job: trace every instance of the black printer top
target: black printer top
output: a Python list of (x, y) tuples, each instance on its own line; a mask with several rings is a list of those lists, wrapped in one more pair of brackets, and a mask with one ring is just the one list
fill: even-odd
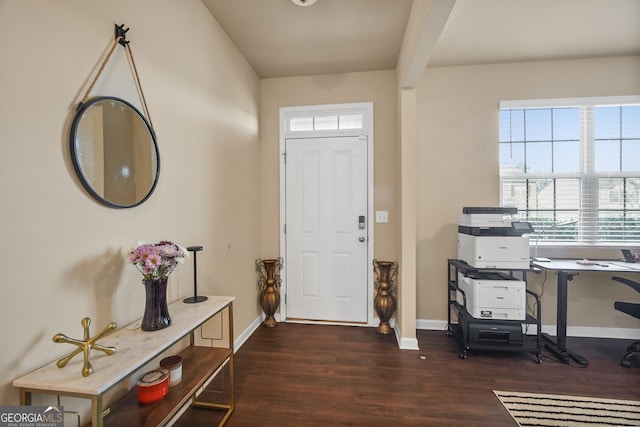
[(517, 215), (517, 207), (463, 207), (463, 214), (490, 214), (513, 215)]

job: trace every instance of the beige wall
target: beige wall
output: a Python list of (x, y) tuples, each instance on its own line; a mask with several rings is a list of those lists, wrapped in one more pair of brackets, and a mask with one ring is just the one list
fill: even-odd
[(397, 174), (396, 170), (397, 158), (397, 130), (396, 75), (395, 71), (375, 71), (369, 72), (284, 78), (263, 79), (261, 83), (261, 118), (260, 127), (262, 150), (261, 184), (262, 200), (261, 220), (262, 252), (267, 256), (276, 256), (280, 253), (279, 240), (279, 108), (284, 107), (310, 105), (364, 102), (373, 102), (374, 117), (374, 210), (389, 210), (389, 224), (374, 224), (375, 242), (374, 257), (381, 259), (390, 259), (397, 260), (397, 239), (396, 230), (398, 218), (397, 201)]
[[(457, 218), (463, 206), (497, 206), (499, 201), (498, 134), (498, 101), (513, 99), (554, 98), (640, 94), (640, 56), (601, 59), (440, 68), (427, 69), (418, 88), (419, 153), (418, 228), (417, 319), (446, 320), (446, 259), (457, 257)], [(568, 326), (637, 328), (637, 321), (613, 310), (613, 302), (617, 299), (635, 300), (638, 296), (631, 290), (612, 282), (607, 274), (582, 274), (570, 284)], [(554, 325), (556, 301), (555, 276), (550, 273), (546, 279), (543, 301), (543, 324)], [(599, 256), (620, 257), (617, 250), (596, 252), (592, 250), (570, 251), (558, 255), (595, 258)], [(543, 277), (532, 277), (530, 286), (535, 290), (541, 291)]]
[[(0, 72), (0, 161), (2, 293), (0, 300), (1, 347), (0, 352), (0, 404), (18, 404), (17, 391), (9, 385), (14, 378), (73, 350), (70, 346), (51, 342), (58, 331), (73, 337), (82, 337), (81, 318), (91, 317), (93, 334), (113, 320), (122, 326), (142, 316), (145, 295), (139, 273), (125, 261), (125, 253), (139, 241), (172, 240), (184, 246), (201, 245), (205, 248), (198, 255), (199, 292), (237, 296), (234, 313), (236, 332), (242, 332), (260, 315), (253, 262), (260, 254), (259, 134), (259, 79), (199, 0), (33, 0), (29, 1), (0, 1), (0, 50), (4, 59)], [(113, 40), (114, 23), (125, 24), (159, 144), (161, 165), (159, 185), (147, 203), (132, 209), (115, 210), (98, 204), (84, 190), (75, 175), (69, 155), (69, 128), (76, 105)], [(123, 49), (118, 47), (91, 95), (118, 95), (139, 105)], [(191, 258), (170, 277), (169, 299), (176, 300), (193, 292), (193, 262)]]
[[(198, 256), (200, 293), (235, 295), (235, 332), (243, 332), (260, 314), (253, 266), (255, 258), (279, 255), (278, 168), (278, 111), (282, 106), (373, 101), (375, 121), (375, 210), (389, 210), (389, 224), (375, 224), (375, 258), (399, 259), (397, 72), (384, 71), (260, 80), (199, 0), (60, 0), (0, 1), (0, 47), (5, 63), (0, 70), (0, 178), (2, 219), (0, 229), (3, 278), (1, 299), (0, 404), (17, 404), (17, 392), (9, 384), (16, 377), (69, 352), (69, 347), (52, 343), (51, 338), (58, 331), (75, 337), (81, 334), (80, 319), (89, 315), (95, 332), (112, 320), (122, 325), (142, 316), (144, 294), (137, 271), (125, 261), (124, 255), (138, 240), (172, 239), (180, 244), (205, 246)], [(640, 94), (640, 57), (428, 69), (417, 89), (418, 152), (417, 215), (417, 318), (446, 320), (446, 259), (456, 256), (456, 222), (463, 205), (492, 205), (498, 203), (497, 102), (506, 99)], [(112, 40), (114, 22), (131, 27), (128, 33), (160, 146), (161, 164), (160, 183), (148, 202), (134, 209), (116, 210), (101, 206), (88, 196), (76, 178), (69, 156), (68, 133), (74, 110)], [(587, 275), (576, 277), (570, 289), (569, 325), (637, 328), (633, 321), (612, 311), (613, 300), (637, 298), (630, 290), (609, 283), (607, 276)], [(92, 94), (121, 96), (139, 105), (123, 49), (118, 48)], [(192, 259), (171, 276), (169, 298), (175, 301), (192, 293)], [(545, 285), (543, 324), (555, 323), (555, 277), (549, 276)], [(588, 251), (566, 255), (593, 256)], [(540, 289), (541, 278), (531, 284)]]

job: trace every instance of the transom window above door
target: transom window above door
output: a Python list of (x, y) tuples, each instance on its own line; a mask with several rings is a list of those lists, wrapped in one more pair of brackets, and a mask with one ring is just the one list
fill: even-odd
[(357, 130), (364, 129), (364, 119), (363, 114), (356, 114), (317, 115), (313, 116), (290, 117), (288, 121), (288, 130), (292, 132), (325, 131), (348, 130)]

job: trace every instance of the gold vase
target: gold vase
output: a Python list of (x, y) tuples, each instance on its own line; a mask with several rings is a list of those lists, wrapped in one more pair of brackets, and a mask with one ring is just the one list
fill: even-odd
[(256, 259), (256, 269), (258, 273), (258, 285), (261, 290), (259, 301), (262, 308), (266, 316), (262, 324), (267, 327), (275, 327), (277, 324), (274, 315), (279, 308), (280, 300), (279, 288), (281, 283), (280, 272), (283, 266), (283, 258), (276, 259)]
[(374, 260), (373, 264), (376, 275), (374, 286), (377, 291), (374, 301), (374, 308), (380, 321), (377, 332), (381, 334), (390, 334), (392, 331), (389, 321), (395, 312), (396, 306), (396, 300), (395, 295), (396, 289), (394, 279), (397, 274), (398, 265), (397, 262), (387, 261), (382, 261)]

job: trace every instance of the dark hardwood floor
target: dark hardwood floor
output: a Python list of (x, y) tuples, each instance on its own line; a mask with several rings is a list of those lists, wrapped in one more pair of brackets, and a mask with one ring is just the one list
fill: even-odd
[[(458, 358), (460, 348), (455, 338), (446, 336), (444, 331), (417, 331), (420, 351), (398, 350), (395, 335), (379, 335), (375, 328), (282, 323), (271, 329), (260, 327), (235, 354), (235, 386), (236, 408), (225, 426), (471, 426), (512, 427), (516, 425), (491, 390), (534, 392), (640, 400), (640, 365), (636, 362), (631, 369), (621, 367), (619, 362), (629, 342), (624, 340), (604, 339), (568, 338), (568, 346), (589, 359), (588, 367), (560, 364), (547, 353), (541, 365), (534, 362), (531, 354), (470, 351), (467, 360)], [(211, 411), (191, 408), (176, 425), (181, 427), (211, 425)]]

